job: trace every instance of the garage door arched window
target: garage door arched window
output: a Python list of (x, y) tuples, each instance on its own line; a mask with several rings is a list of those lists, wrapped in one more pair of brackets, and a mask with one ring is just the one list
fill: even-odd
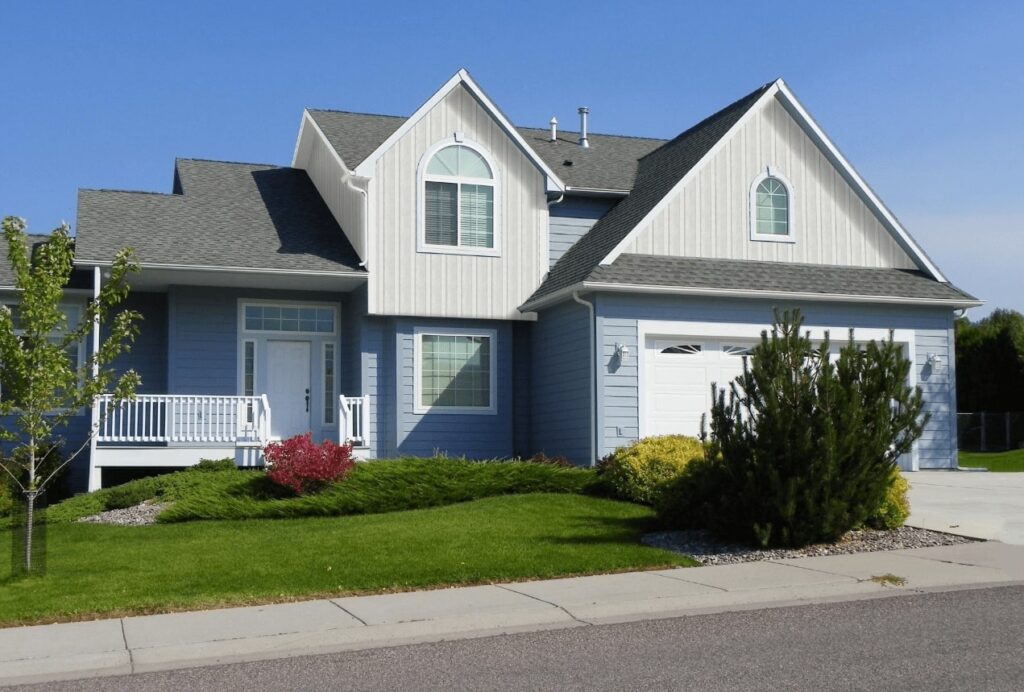
[(420, 167), (420, 197), (418, 249), (422, 252), (436, 252), (495, 255), (499, 252), (496, 215), (498, 190), (495, 168), (482, 148), (468, 142), (453, 143), (444, 142), (428, 150)]
[(750, 192), (750, 223), (752, 240), (764, 240), (778, 242), (793, 242), (793, 201), (792, 186), (774, 170), (769, 169), (767, 173), (755, 179)]

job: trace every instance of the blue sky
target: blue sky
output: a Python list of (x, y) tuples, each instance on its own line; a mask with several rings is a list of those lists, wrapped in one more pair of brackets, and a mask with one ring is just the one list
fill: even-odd
[(0, 4), (4, 40), (0, 52), (0, 215), (24, 215), (34, 231), (45, 232), (64, 219), (74, 224), (76, 191), (80, 186), (169, 191), (175, 156), (288, 164), (302, 109), (307, 106), (407, 115), (463, 65), (516, 124), (544, 126), (551, 115), (574, 127), (576, 106), (590, 106), (592, 131), (669, 137), (764, 82), (782, 76), (840, 148), (954, 282), (990, 302), (976, 317), (995, 307), (1024, 308), (1024, 132), (1024, 2), (781, 3), (708, 2), (445, 2), (286, 2), (60, 3), (43, 1)]

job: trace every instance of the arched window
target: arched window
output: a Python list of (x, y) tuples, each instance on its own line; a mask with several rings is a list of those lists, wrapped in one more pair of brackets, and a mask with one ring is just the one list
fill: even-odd
[(786, 242), (793, 242), (793, 223), (791, 186), (773, 170), (754, 181), (751, 192), (751, 238), (757, 240), (770, 240)]
[(464, 142), (440, 146), (427, 153), (425, 165), (421, 165), (422, 202), (421, 215), (420, 249), (428, 251), (461, 251), (477, 254), (493, 254), (497, 249), (495, 227), (495, 172), (483, 152), (474, 146)]

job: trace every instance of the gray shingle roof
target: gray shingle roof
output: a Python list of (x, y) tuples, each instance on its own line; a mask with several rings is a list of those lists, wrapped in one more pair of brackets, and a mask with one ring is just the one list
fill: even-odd
[(582, 281), (713, 147), (773, 83), (768, 83), (692, 127), (640, 160), (635, 184), (630, 194), (615, 206), (560, 258), (528, 303), (558, 290)]
[[(628, 190), (632, 188), (637, 169), (638, 160), (666, 142), (662, 139), (596, 134), (588, 134), (590, 148), (584, 149), (577, 144), (578, 132), (559, 131), (557, 140), (551, 143), (547, 129), (517, 127), (518, 132), (543, 161), (570, 187), (591, 189)], [(309, 113), (334, 148), (348, 167), (352, 170), (361, 163), (405, 121), (405, 117), (310, 109)]]
[[(2, 256), (2, 261), (0, 261), (0, 287), (10, 287), (14, 286), (15, 278), (9, 259), (9, 255), (5, 241), (1, 252)], [(34, 248), (38, 245), (47, 241), (51, 236), (47, 235), (27, 234), (27, 242), (30, 248), (30, 252), (34, 252)]]
[(585, 279), (589, 283), (626, 284), (703, 289), (757, 291), (784, 293), (861, 296), (884, 298), (902, 298), (957, 302), (976, 301), (974, 297), (951, 285), (934, 280), (922, 272), (915, 270), (698, 258), (631, 254), (622, 254), (612, 264), (597, 267)]
[(108, 262), (121, 247), (133, 247), (141, 264), (160, 264), (313, 271), (362, 272), (356, 254), (304, 170), (263, 165), (181, 159), (176, 162), (175, 187), (184, 194), (164, 194), (82, 189), (79, 194), (76, 251), (76, 260)]

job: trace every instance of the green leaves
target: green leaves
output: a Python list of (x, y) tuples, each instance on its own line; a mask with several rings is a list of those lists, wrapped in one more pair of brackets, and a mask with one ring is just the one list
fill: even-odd
[[(66, 223), (53, 231), (45, 242), (30, 246), (23, 219), (9, 216), (3, 220), (3, 231), (10, 263), (15, 276), (17, 320), (9, 306), (0, 307), (0, 415), (13, 417), (15, 425), (0, 429), (0, 438), (15, 442), (14, 453), (0, 461), (0, 467), (24, 490), (40, 490), (88, 445), (88, 441), (65, 456), (57, 467), (47, 467), (40, 451), (57, 441), (55, 431), (91, 405), (95, 396), (112, 390), (118, 398), (131, 398), (141, 381), (133, 370), (119, 375), (111, 366), (115, 358), (129, 350), (136, 336), (141, 315), (132, 310), (115, 310), (128, 294), (127, 275), (139, 270), (130, 250), (122, 250), (114, 258), (109, 275), (97, 298), (82, 305), (65, 292), (73, 269), (73, 241)], [(95, 353), (84, 354), (96, 319), (108, 326), (108, 335)]]

